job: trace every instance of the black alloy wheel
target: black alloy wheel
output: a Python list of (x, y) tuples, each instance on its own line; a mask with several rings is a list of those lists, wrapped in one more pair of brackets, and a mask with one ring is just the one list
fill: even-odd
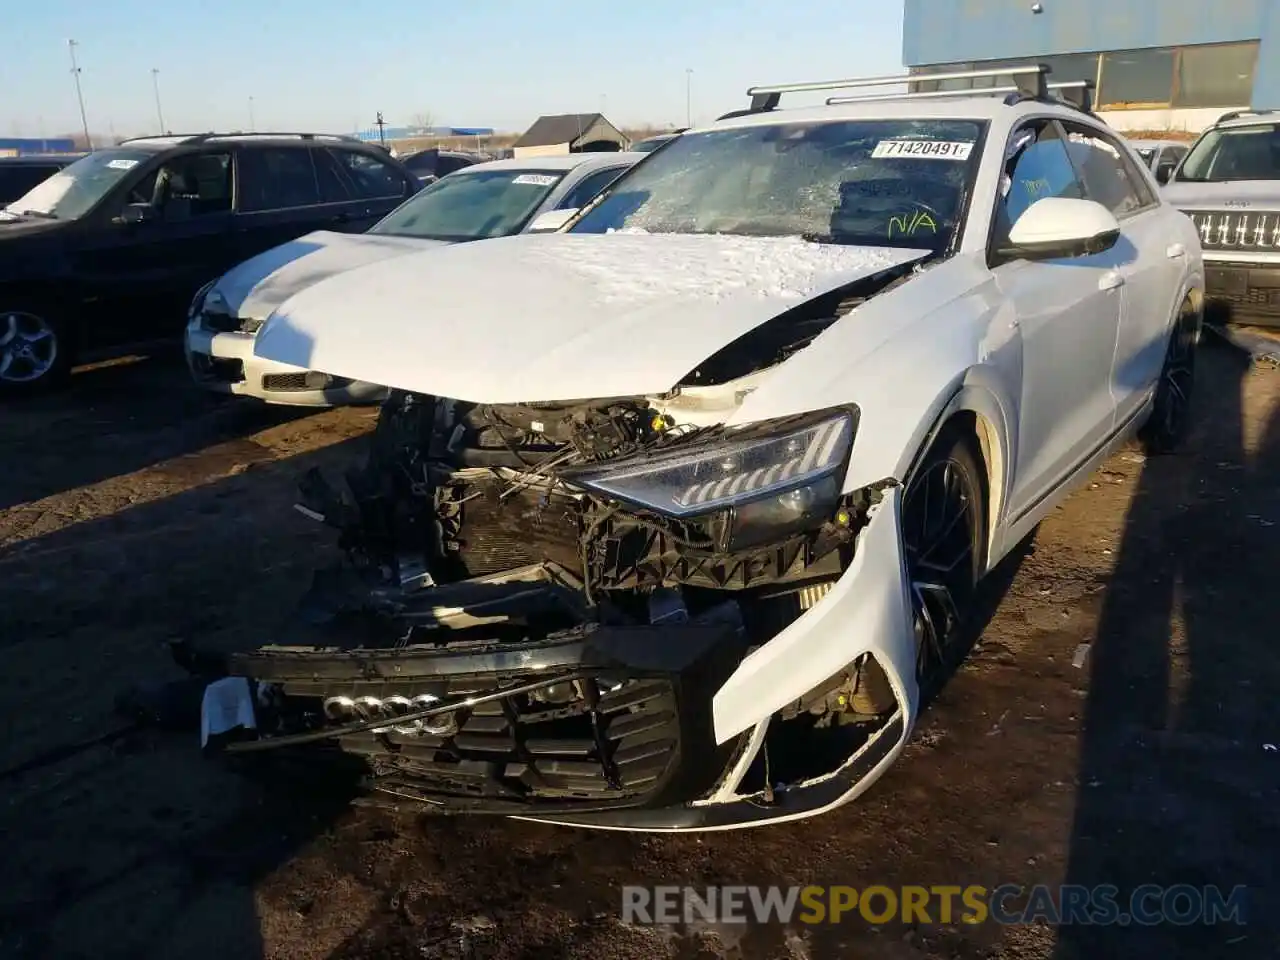
[(965, 632), (986, 560), (985, 538), (986, 526), (985, 476), (974, 453), (972, 439), (959, 429), (944, 429), (908, 484), (903, 501), (902, 532), (914, 619), (917, 652), (917, 676), (923, 697), (931, 696), (965, 653)]

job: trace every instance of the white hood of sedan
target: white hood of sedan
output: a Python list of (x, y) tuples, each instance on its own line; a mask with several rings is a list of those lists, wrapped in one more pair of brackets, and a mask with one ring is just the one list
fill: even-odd
[(393, 236), (316, 231), (267, 251), (241, 263), (220, 278), (211, 292), (220, 294), (234, 316), (249, 319), (265, 319), (287, 299), (306, 287), (341, 272), (370, 263), (444, 245), (443, 241)]
[(801, 302), (889, 267), (923, 258), (926, 250), (813, 244), (796, 237), (764, 238), (712, 235), (666, 235), (619, 232), (604, 235), (554, 234), (503, 238), (373, 263), (309, 286), (283, 304), (259, 333), (254, 353), (269, 359), (339, 376), (474, 402), (498, 403), (645, 395), (666, 392), (705, 359), (740, 336)]

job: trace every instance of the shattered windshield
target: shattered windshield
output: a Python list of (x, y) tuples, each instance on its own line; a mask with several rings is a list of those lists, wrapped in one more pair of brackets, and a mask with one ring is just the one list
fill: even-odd
[(617, 181), (570, 231), (580, 233), (634, 230), (656, 233), (717, 233), (756, 236), (797, 236), (828, 243), (895, 246), (941, 250), (948, 246), (963, 217), (966, 195), (979, 159), (985, 122), (962, 120), (863, 120), (835, 122), (757, 125), (684, 134)]
[(110, 149), (91, 153), (43, 181), (6, 207), (5, 212), (11, 215), (23, 215), (64, 220), (76, 219), (92, 208), (138, 165), (155, 155), (147, 150)]
[(370, 233), (459, 242), (504, 236), (519, 232), (563, 177), (565, 171), (536, 171), (525, 168), (481, 171), (460, 171), (442, 178), (421, 191), (371, 228)]
[(1184, 160), (1176, 176), (1177, 181), (1194, 181), (1199, 182), (1280, 179), (1280, 124), (1269, 123), (1211, 130), (1196, 143)]

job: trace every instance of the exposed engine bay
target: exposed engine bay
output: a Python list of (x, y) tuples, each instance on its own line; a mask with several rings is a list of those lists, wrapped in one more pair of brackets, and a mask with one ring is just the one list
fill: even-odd
[[(344, 562), (318, 573), (303, 608), (318, 633), (238, 656), (231, 670), (259, 687), (260, 739), (234, 745), (243, 753), (286, 747), (360, 758), (373, 791), (437, 808), (509, 812), (512, 805), (555, 811), (669, 806), (709, 795), (732, 776), (736, 794), (769, 802), (777, 786), (834, 772), (853, 753), (849, 737), (865, 740), (888, 723), (896, 702), (873, 658), (868, 655), (778, 712), (764, 741), (748, 732), (717, 745), (708, 712), (710, 697), (750, 653), (821, 601), (847, 568), (881, 490), (840, 491), (859, 413), (851, 406), (735, 428), (676, 422), (680, 387), (667, 396), (606, 398), (572, 403), (479, 404), (395, 390), (383, 406), (368, 458), (337, 488), (315, 471), (304, 477), (298, 510), (338, 529)], [(689, 376), (695, 384), (719, 380), (712, 367), (743, 373), (740, 343)], [(765, 355), (772, 363), (798, 347), (775, 334)], [(808, 344), (817, 324), (797, 323), (787, 328)], [(822, 309), (831, 324), (848, 292)]]

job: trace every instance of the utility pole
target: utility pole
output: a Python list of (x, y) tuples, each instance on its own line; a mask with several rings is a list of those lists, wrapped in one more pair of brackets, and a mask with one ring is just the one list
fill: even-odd
[(82, 91), (80, 76), (81, 71), (77, 62), (75, 49), (78, 43), (75, 39), (67, 39), (71, 63), (71, 69), (74, 80), (82, 123), (82, 127), (87, 150), (92, 152), (93, 148), (87, 122), (87, 118)]
[(162, 110), (160, 92), (158, 82), (158, 76), (159, 72), (158, 68), (152, 68), (151, 71), (153, 79), (153, 84), (159, 129), (160, 134), (163, 135), (166, 131)]
[(379, 140), (381, 145), (385, 146), (385, 128), (386, 124), (382, 112), (378, 111), (376, 114), (376, 119), (375, 124), (379, 131)]
[(693, 73), (692, 68), (686, 68), (686, 127), (692, 127), (691, 114), (691, 80)]
[(256, 132), (256, 121), (254, 113), (254, 98), (251, 94), (248, 98), (249, 115), (250, 123), (250, 132)]

